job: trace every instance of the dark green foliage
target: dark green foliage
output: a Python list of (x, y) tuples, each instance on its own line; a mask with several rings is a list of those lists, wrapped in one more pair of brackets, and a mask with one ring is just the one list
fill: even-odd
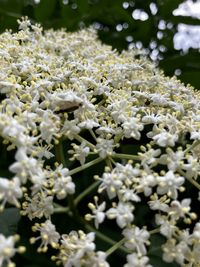
[(8, 236), (13, 235), (17, 233), (17, 226), (20, 219), (20, 214), (18, 209), (16, 208), (7, 208), (2, 212), (0, 214), (0, 233), (5, 234), (3, 235)]

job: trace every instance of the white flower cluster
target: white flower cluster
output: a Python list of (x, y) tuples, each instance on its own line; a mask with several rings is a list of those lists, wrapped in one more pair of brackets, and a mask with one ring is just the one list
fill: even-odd
[[(176, 262), (181, 266), (197, 266), (200, 262), (199, 250), (200, 224), (197, 212), (192, 207), (192, 196), (185, 197), (183, 191), (187, 192), (188, 185), (200, 190), (199, 178), (200, 168), (200, 93), (189, 86), (184, 85), (174, 78), (168, 78), (142, 55), (140, 51), (124, 51), (120, 54), (98, 41), (95, 32), (92, 28), (73, 33), (49, 30), (44, 32), (40, 25), (32, 25), (26, 17), (19, 22), (19, 30), (16, 34), (9, 31), (0, 34), (0, 92), (2, 100), (0, 104), (0, 134), (9, 150), (15, 150), (15, 160), (8, 169), (13, 175), (12, 179), (0, 178), (0, 189), (1, 211), (7, 203), (20, 207), (21, 198), (25, 199), (21, 206), (21, 213), (28, 216), (29, 220), (43, 219), (45, 223), (33, 225), (33, 232), (40, 232), (39, 237), (30, 238), (32, 243), (41, 240), (38, 252), (46, 252), (48, 245), (59, 250), (58, 255), (51, 258), (66, 267), (77, 266), (109, 267), (106, 257), (110, 254), (95, 250), (94, 235), (95, 229), (87, 234), (82, 231), (74, 231), (60, 236), (51, 220), (55, 212), (68, 212), (73, 220), (73, 216), (78, 216), (78, 202), (98, 186), (93, 203), (87, 204), (91, 212), (85, 215), (85, 225), (93, 219), (96, 229), (107, 220), (115, 220), (123, 236), (122, 249), (127, 251), (127, 262), (123, 267), (150, 267), (148, 252), (151, 235), (158, 233), (166, 238), (166, 242), (162, 244), (163, 260), (167, 262)], [(82, 171), (102, 161), (106, 170), (102, 173), (96, 168), (95, 182), (79, 196), (75, 196), (73, 207), (60, 207), (58, 203), (64, 199), (68, 199), (76, 193), (73, 175), (79, 173), (80, 179)], [(135, 224), (138, 203), (147, 206), (154, 219), (154, 229)], [(0, 265), (14, 255), (12, 242), (1, 235), (2, 243), (10, 245), (9, 251), (0, 246)], [(80, 166), (72, 169), (64, 164), (67, 157)], [(129, 143), (129, 154), (124, 154), (123, 143)], [(67, 149), (64, 145), (66, 140), (71, 144), (71, 149)], [(54, 165), (48, 166), (49, 159), (54, 160)]]

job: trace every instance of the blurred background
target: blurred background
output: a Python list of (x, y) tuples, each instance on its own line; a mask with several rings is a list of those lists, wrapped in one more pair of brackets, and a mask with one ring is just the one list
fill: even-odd
[(200, 86), (199, 82), (200, 70), (200, 56), (199, 52), (200, 44), (200, 0), (135, 0), (131, 1), (115, 0), (0, 0), (0, 31), (7, 29), (17, 30), (17, 24), (16, 20), (22, 16), (29, 16), (33, 22), (40, 22), (44, 28), (65, 28), (69, 31), (74, 31), (78, 29), (92, 25), (98, 30), (98, 34), (102, 41), (116, 48), (120, 51), (129, 47), (145, 48), (150, 58), (155, 61), (164, 70), (166, 74), (171, 76), (176, 75), (185, 83), (189, 83), (198, 89)]

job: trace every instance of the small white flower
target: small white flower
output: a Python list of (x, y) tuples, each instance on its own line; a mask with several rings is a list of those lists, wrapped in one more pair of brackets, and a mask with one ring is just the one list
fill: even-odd
[(190, 211), (191, 207), (190, 208), (191, 203), (191, 199), (187, 198), (180, 201), (176, 200), (172, 201), (170, 204), (169, 215), (170, 213), (171, 218), (175, 219), (173, 220), (178, 220), (180, 218), (186, 218), (187, 214), (188, 216), (190, 215)]
[(42, 122), (41, 122), (39, 127), (41, 134), (42, 139), (48, 143), (49, 144), (50, 144), (52, 140), (57, 133), (58, 133), (59, 129), (59, 123), (58, 117), (54, 116), (49, 112), (45, 112), (42, 119)]
[(95, 205), (91, 203), (88, 204), (88, 206), (91, 210), (92, 212), (92, 216), (91, 214), (87, 214), (86, 216), (86, 220), (88, 217), (89, 221), (90, 219), (94, 219), (94, 223), (96, 228), (98, 229), (100, 223), (101, 224), (104, 220), (106, 215), (104, 211), (106, 207), (106, 202), (102, 202), (99, 206), (97, 202), (98, 200), (98, 198), (96, 197), (94, 197)]
[(4, 235), (0, 234), (0, 266), (4, 266), (4, 262), (7, 266), (12, 263), (10, 259), (14, 256), (17, 250), (14, 246), (15, 246), (16, 238), (13, 236), (5, 237)]
[[(186, 256), (188, 253), (188, 248), (185, 246), (184, 246), (177, 244), (175, 239), (173, 238), (169, 239), (168, 239), (166, 243), (163, 246), (162, 244), (162, 249), (164, 253), (163, 254), (163, 260), (170, 263), (174, 261), (175, 261), (181, 265), (181, 266), (185, 266), (184, 265), (185, 254)], [(178, 250), (178, 254), (177, 252)]]
[(149, 260), (150, 259), (146, 256), (141, 256), (140, 254), (140, 256), (136, 253), (132, 253), (127, 256), (127, 263), (123, 266), (126, 267), (152, 267), (152, 265), (148, 264)]
[(77, 125), (79, 126), (78, 127), (87, 129), (91, 129), (90, 130), (94, 128), (99, 126), (99, 123), (96, 122), (92, 119), (88, 119), (86, 120), (85, 120)]
[(20, 147), (15, 155), (16, 162), (12, 164), (9, 168), (9, 170), (17, 175), (20, 179), (22, 183), (26, 183), (26, 182), (28, 178), (30, 179), (33, 175), (37, 175), (36, 176), (41, 173), (41, 169), (40, 164), (36, 159), (32, 157), (28, 157), (26, 153), (26, 148), (22, 147)]
[(161, 154), (161, 150), (159, 149), (154, 149), (150, 147), (149, 148), (147, 151), (145, 147), (144, 148), (145, 151), (143, 153), (141, 152), (138, 153), (139, 157), (140, 155), (141, 160), (141, 164), (144, 166), (149, 165), (151, 167), (155, 166), (159, 161), (159, 159), (157, 157)]
[(175, 221), (173, 220), (169, 220), (168, 216), (163, 215), (159, 214), (156, 214), (155, 216), (155, 220), (157, 225), (160, 225), (160, 233), (167, 238), (172, 238), (175, 233), (176, 233), (177, 229), (177, 227), (175, 225)]
[(22, 213), (23, 215), (27, 215), (31, 221), (34, 218), (42, 218), (43, 216), (46, 218), (50, 218), (51, 214), (53, 214), (54, 209), (53, 206), (53, 198), (52, 196), (48, 196), (46, 192), (45, 191), (41, 191), (32, 196), (31, 198), (26, 195), (25, 194), (26, 200), (27, 201), (23, 203), (23, 209)]
[(112, 155), (114, 153), (113, 150), (114, 145), (114, 141), (113, 139), (109, 140), (101, 138), (98, 138), (97, 141), (96, 149), (99, 154), (100, 157), (102, 158), (106, 158), (108, 156)]
[(11, 180), (9, 180), (5, 178), (0, 178), (0, 200), (2, 200), (1, 207), (2, 210), (7, 202), (16, 206), (17, 207), (21, 206), (20, 205), (17, 199), (22, 197), (22, 191), (20, 181), (18, 177), (15, 177)]
[(185, 181), (184, 177), (180, 176), (174, 174), (174, 172), (170, 170), (163, 176), (159, 176), (157, 179), (158, 182), (157, 193), (162, 195), (167, 194), (171, 197), (171, 198), (176, 199), (178, 195), (177, 191), (184, 182)]
[(180, 168), (182, 168), (182, 166), (184, 158), (184, 154), (183, 150), (179, 150), (175, 152), (170, 148), (168, 147), (166, 150), (167, 154), (162, 154), (159, 160), (159, 163), (167, 165), (169, 170), (174, 171), (174, 172)]
[(59, 257), (63, 262), (64, 267), (81, 266), (81, 262), (85, 260), (89, 261), (90, 260), (90, 256), (93, 256), (93, 253), (95, 249), (95, 245), (93, 241), (94, 241), (95, 235), (93, 232), (86, 234), (82, 231), (81, 230), (77, 232), (76, 231), (72, 231), (67, 235), (62, 235), (61, 244), (61, 249)]
[(40, 236), (35, 238), (31, 238), (31, 243), (35, 243), (35, 241), (40, 240), (41, 240), (41, 243), (38, 249), (38, 252), (46, 252), (48, 248), (48, 245), (50, 245), (54, 247), (56, 247), (57, 244), (58, 246), (58, 241), (60, 237), (59, 233), (56, 230), (55, 226), (50, 220), (46, 220), (44, 223), (40, 224), (35, 224), (34, 228), (33, 226), (33, 230), (34, 232), (38, 231), (40, 232)]
[(145, 171), (142, 175), (142, 176), (139, 180), (139, 182), (137, 186), (136, 187), (137, 192), (143, 192), (145, 196), (150, 196), (152, 194), (153, 186), (154, 188), (157, 184), (157, 180), (155, 175), (146, 173)]
[(114, 170), (110, 173), (107, 172), (103, 173), (103, 177), (99, 179), (102, 181), (102, 182), (100, 186), (98, 191), (101, 192), (104, 190), (106, 190), (107, 193), (109, 198), (111, 199), (115, 197), (117, 194), (118, 190), (122, 187), (124, 178), (124, 175), (121, 173), (115, 172), (115, 170)]
[(126, 239), (126, 241), (124, 245), (129, 249), (137, 252), (139, 256), (144, 255), (146, 255), (147, 252), (146, 247), (145, 245), (149, 245), (150, 244), (149, 239), (150, 235), (148, 231), (145, 229), (140, 229), (140, 228), (136, 226), (132, 226), (132, 227), (124, 229), (122, 233)]
[(107, 257), (106, 253), (101, 251), (97, 251), (93, 257), (91, 257), (91, 259), (88, 264), (88, 266), (97, 267), (108, 267), (110, 266), (108, 262), (106, 261), (106, 257)]
[(157, 134), (153, 137), (153, 139), (159, 146), (163, 147), (172, 146), (172, 147), (176, 145), (175, 144), (178, 139), (178, 135), (175, 133), (171, 133), (164, 130), (161, 133)]
[(130, 203), (123, 203), (119, 202), (117, 206), (109, 209), (106, 213), (108, 219), (116, 219), (116, 221), (119, 227), (122, 228), (126, 227), (129, 224), (133, 221), (134, 217), (133, 213), (131, 212), (135, 209), (134, 208)]
[(143, 124), (141, 124), (139, 119), (134, 117), (133, 117), (126, 119), (126, 120), (122, 125), (124, 132), (124, 136), (127, 138), (133, 138), (137, 140), (140, 140), (141, 135), (140, 133), (143, 129), (144, 128)]
[(66, 119), (63, 126), (62, 131), (62, 132), (64, 135), (65, 136), (71, 140), (75, 139), (74, 138), (74, 135), (78, 134), (80, 132), (80, 128), (81, 127), (77, 126), (78, 120), (79, 119), (69, 120)]
[(155, 192), (154, 194), (150, 196), (151, 200), (151, 201), (148, 202), (149, 205), (152, 210), (158, 210), (166, 212), (168, 212), (169, 208), (168, 204), (170, 200), (168, 199), (166, 195), (165, 195), (160, 198), (158, 198), (158, 196)]
[(186, 157), (187, 159), (187, 163), (183, 164), (182, 167), (185, 171), (186, 169), (186, 174), (185, 172), (186, 177), (197, 179), (197, 178), (200, 173), (200, 168), (199, 159), (196, 157), (191, 156), (193, 155), (188, 155), (190, 156)]
[(82, 166), (85, 162), (85, 160), (88, 155), (90, 151), (90, 149), (87, 145), (86, 142), (82, 142), (81, 145), (73, 144), (72, 143), (73, 149), (74, 150), (69, 150), (68, 153), (73, 155), (72, 158), (69, 159), (72, 160), (76, 159), (80, 161), (80, 162)]

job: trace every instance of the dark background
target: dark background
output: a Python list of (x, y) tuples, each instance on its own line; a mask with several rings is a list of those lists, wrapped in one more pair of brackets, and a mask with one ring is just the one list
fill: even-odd
[[(174, 49), (173, 40), (174, 35), (177, 31), (177, 26), (181, 23), (188, 25), (200, 25), (200, 20), (189, 16), (175, 16), (171, 13), (184, 1), (180, 0), (136, 0), (132, 1), (112, 0), (42, 0), (37, 4), (32, 0), (0, 0), (0, 32), (8, 28), (14, 30), (18, 29), (16, 20), (22, 16), (29, 16), (33, 22), (40, 22), (44, 28), (53, 28), (55, 29), (63, 27), (70, 31), (74, 31), (80, 28), (92, 25), (97, 28), (100, 38), (106, 43), (111, 45), (119, 50), (126, 49), (130, 43), (134, 44), (139, 41), (138, 45), (148, 49), (149, 54), (157, 55), (158, 65), (164, 70), (166, 74), (172, 76), (176, 73), (185, 84), (189, 83), (198, 89), (199, 88), (200, 62), (200, 55), (198, 49), (191, 49), (186, 53)], [(148, 14), (148, 19), (144, 21), (133, 19), (132, 12), (136, 9), (144, 11)], [(157, 8), (157, 12), (152, 12), (152, 5)]]

